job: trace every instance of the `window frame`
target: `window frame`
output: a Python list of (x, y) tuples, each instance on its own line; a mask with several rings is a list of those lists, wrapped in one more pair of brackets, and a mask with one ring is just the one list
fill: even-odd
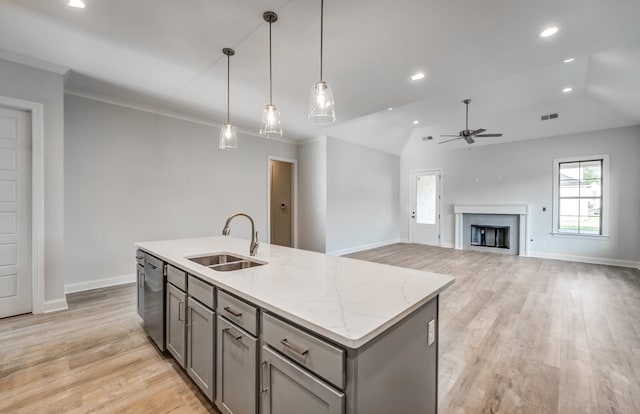
[[(552, 235), (557, 236), (576, 238), (609, 238), (609, 221), (610, 193), (609, 154), (599, 154), (595, 155), (560, 158), (554, 158), (553, 163), (553, 214)], [(560, 231), (559, 226), (559, 213), (560, 199), (559, 195), (560, 179), (560, 164), (567, 163), (574, 163), (590, 161), (598, 161), (602, 160), (601, 183), (601, 223), (600, 234), (592, 234), (565, 232)]]

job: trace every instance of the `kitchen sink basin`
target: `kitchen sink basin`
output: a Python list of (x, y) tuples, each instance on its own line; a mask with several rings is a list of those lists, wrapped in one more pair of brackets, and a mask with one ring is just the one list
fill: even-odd
[(265, 262), (249, 259), (229, 253), (223, 252), (209, 255), (189, 258), (192, 261), (198, 264), (217, 271), (230, 271), (244, 269), (259, 266), (266, 264)]
[(240, 261), (223, 264), (212, 266), (210, 268), (217, 271), (230, 271), (249, 268), (263, 265), (265, 263), (247, 260), (242, 260)]

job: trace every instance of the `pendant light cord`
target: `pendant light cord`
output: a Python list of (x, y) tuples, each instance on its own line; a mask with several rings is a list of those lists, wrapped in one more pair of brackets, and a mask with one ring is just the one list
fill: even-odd
[(269, 102), (271, 106), (272, 104), (272, 42), (271, 38), (272, 34), (271, 33), (271, 28), (272, 24), (273, 23), (269, 22), (269, 72), (270, 92), (270, 100)]
[(229, 120), (230, 118), (230, 67), (230, 57), (231, 56), (227, 55), (228, 62), (227, 73), (227, 120), (227, 124), (230, 124)]
[(320, 50), (320, 80), (322, 83), (323, 79), (323, 12), (324, 8), (323, 6), (324, 0), (321, 0), (321, 29)]

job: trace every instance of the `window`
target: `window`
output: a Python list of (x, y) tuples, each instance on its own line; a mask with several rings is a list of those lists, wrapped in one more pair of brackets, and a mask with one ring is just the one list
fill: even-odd
[(609, 162), (608, 155), (593, 156), (554, 160), (554, 203), (553, 234), (559, 234), (593, 236), (606, 236), (608, 231), (608, 166)]

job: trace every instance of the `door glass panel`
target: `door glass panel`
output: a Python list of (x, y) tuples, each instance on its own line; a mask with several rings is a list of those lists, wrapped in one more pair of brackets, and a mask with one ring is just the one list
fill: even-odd
[(419, 224), (436, 224), (436, 205), (437, 184), (435, 175), (427, 175), (425, 176), (417, 176), (416, 181), (416, 222)]

